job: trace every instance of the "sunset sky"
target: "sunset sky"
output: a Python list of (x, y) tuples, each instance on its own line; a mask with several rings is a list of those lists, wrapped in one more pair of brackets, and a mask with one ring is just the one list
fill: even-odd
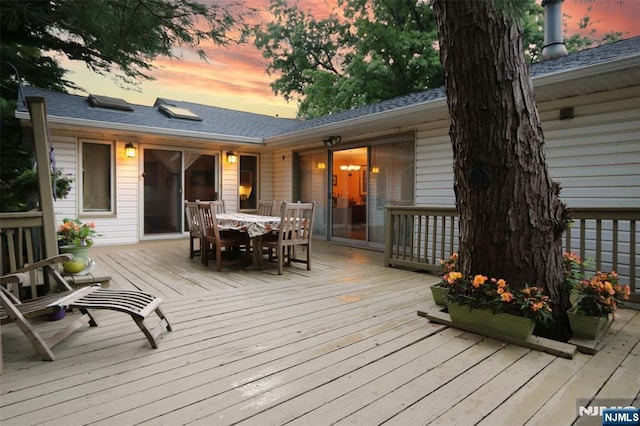
[[(159, 97), (275, 116), (295, 118), (297, 106), (293, 103), (288, 103), (271, 93), (270, 84), (274, 78), (265, 74), (266, 63), (257, 49), (251, 45), (222, 48), (210, 45), (203, 47), (207, 54), (208, 62), (203, 61), (193, 52), (184, 51), (181, 60), (158, 59), (155, 63), (157, 67), (152, 74), (156, 80), (141, 83), (137, 91), (121, 89), (111, 78), (97, 75), (89, 71), (83, 63), (61, 61), (63, 67), (71, 71), (66, 77), (90, 93), (123, 98), (134, 104), (151, 105)], [(623, 39), (640, 35), (640, 0), (625, 0), (621, 3), (617, 0), (564, 0), (563, 13), (572, 17), (567, 23), (568, 35), (577, 32), (577, 20), (587, 14), (588, 7), (592, 8), (590, 15), (599, 34), (613, 30), (624, 32)], [(300, 0), (301, 10), (312, 10), (318, 20), (330, 14), (335, 0)], [(251, 6), (266, 5), (268, 0), (253, 0)]]

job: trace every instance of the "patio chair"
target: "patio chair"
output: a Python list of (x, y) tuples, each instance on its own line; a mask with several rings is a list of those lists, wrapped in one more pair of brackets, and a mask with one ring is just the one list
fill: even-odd
[[(261, 240), (262, 249), (274, 250), (277, 254), (278, 270), (278, 274), (282, 276), (283, 270), (283, 265), (286, 259), (287, 266), (290, 266), (291, 262), (298, 262), (307, 264), (307, 270), (310, 270), (311, 263), (310, 260), (314, 213), (315, 209), (315, 202), (305, 203), (293, 203), (283, 202), (281, 209), (281, 218), (279, 230), (277, 232), (265, 235)], [(302, 246), (306, 247), (306, 259), (300, 259), (296, 257), (295, 250), (295, 246)]]
[(205, 266), (208, 266), (209, 251), (215, 251), (217, 272), (222, 270), (222, 259), (223, 249), (230, 252), (234, 250), (240, 251), (244, 247), (246, 256), (250, 253), (250, 240), (248, 234), (244, 232), (232, 230), (220, 230), (216, 218), (216, 207), (214, 202), (205, 203), (201, 202), (198, 206), (200, 217), (202, 236), (202, 255)]
[(226, 213), (226, 209), (224, 200), (217, 200), (215, 201), (207, 201), (208, 204), (209, 202), (211, 206), (215, 208), (215, 211), (217, 214)]
[[(158, 347), (157, 339), (164, 327), (170, 332), (172, 327), (160, 309), (161, 299), (139, 291), (127, 290), (104, 289), (98, 286), (85, 287), (75, 290), (70, 287), (58, 271), (60, 263), (70, 260), (72, 255), (59, 255), (32, 264), (22, 269), (20, 273), (7, 275), (0, 277), (0, 324), (14, 322), (27, 338), (43, 360), (54, 361), (55, 357), (52, 348), (86, 323), (95, 328), (97, 323), (89, 310), (100, 309), (119, 311), (130, 315), (154, 349)], [(41, 268), (43, 275), (49, 276), (64, 290), (22, 302), (4, 287), (8, 284), (19, 285), (27, 277), (24, 273)], [(83, 314), (57, 333), (47, 338), (41, 336), (28, 319), (76, 308)], [(143, 322), (154, 311), (160, 319), (154, 327), (150, 328)]]
[[(192, 202), (185, 200), (185, 210), (187, 227), (190, 235), (189, 254), (191, 260), (196, 256), (201, 255), (201, 249), (202, 247), (201, 238), (200, 219), (198, 209), (198, 201)], [(194, 240), (198, 240), (198, 249), (195, 249)]]
[(259, 200), (258, 203), (257, 209), (257, 213), (258, 215), (267, 216), (271, 216), (273, 211), (274, 203), (276, 201), (265, 201)]

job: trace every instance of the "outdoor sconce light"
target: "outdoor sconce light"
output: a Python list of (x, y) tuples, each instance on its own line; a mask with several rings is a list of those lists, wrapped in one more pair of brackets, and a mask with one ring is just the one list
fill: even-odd
[(379, 167), (375, 166), (374, 165), (371, 169), (371, 173), (374, 174), (380, 173), (379, 172)]
[(136, 156), (136, 150), (135, 146), (131, 143), (127, 143), (125, 146), (125, 157), (130, 158), (135, 158)]
[(230, 151), (226, 153), (226, 155), (227, 163), (232, 164), (238, 163), (237, 162), (237, 156), (234, 152)]
[(326, 169), (326, 163), (322, 162), (318, 162), (317, 164), (317, 168), (322, 170)]
[(324, 139), (323, 140), (324, 145), (327, 147), (331, 147), (340, 143), (341, 141), (341, 137), (339, 136), (329, 136), (328, 138)]

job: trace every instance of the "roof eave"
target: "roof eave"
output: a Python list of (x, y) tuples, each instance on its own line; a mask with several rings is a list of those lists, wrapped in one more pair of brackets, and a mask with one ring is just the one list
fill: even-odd
[[(66, 117), (51, 115), (47, 115), (47, 119), (48, 123), (53, 124), (70, 125), (83, 127), (96, 128), (115, 131), (133, 132), (151, 134), (163, 136), (173, 136), (200, 140), (243, 143), (260, 144), (264, 144), (264, 138), (249, 137), (191, 131), (176, 129), (171, 129), (148, 126), (131, 125), (127, 124)], [(17, 119), (31, 120), (29, 113), (25, 111), (16, 111), (15, 115)]]
[(265, 138), (265, 143), (271, 147), (282, 147), (292, 143), (299, 142), (301, 137), (313, 139), (318, 137), (318, 141), (331, 134), (339, 133), (344, 130), (366, 125), (372, 121), (381, 119), (390, 120), (419, 111), (422, 112), (447, 107), (446, 98), (439, 98), (437, 99), (418, 103), (362, 116), (322, 125), (310, 128)]
[(535, 87), (564, 82), (568, 80), (573, 80), (588, 77), (592, 77), (613, 72), (618, 72), (640, 67), (640, 55), (634, 55), (623, 58), (598, 64), (588, 65), (574, 69), (545, 74), (537, 77), (532, 78)]

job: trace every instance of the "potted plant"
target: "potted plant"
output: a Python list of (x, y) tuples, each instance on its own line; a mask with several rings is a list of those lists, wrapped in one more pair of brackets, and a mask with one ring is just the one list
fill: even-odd
[(622, 285), (618, 283), (618, 275), (615, 271), (607, 272), (596, 271), (594, 276), (589, 279), (584, 277), (580, 270), (584, 264), (575, 253), (564, 253), (565, 274), (568, 284), (572, 289), (573, 305), (567, 313), (572, 331), (574, 337), (597, 340), (606, 328), (607, 324), (614, 320), (615, 311), (621, 306), (622, 300), (628, 300), (630, 293), (629, 285)]
[[(438, 306), (442, 306), (446, 307), (447, 301), (448, 284), (443, 277), (440, 283), (435, 284), (430, 287), (434, 301)], [(458, 265), (458, 260), (459, 256), (457, 252), (455, 252), (447, 259), (440, 259), (440, 273), (446, 276), (449, 272), (457, 271)]]
[(63, 266), (66, 273), (72, 274), (81, 272), (87, 266), (89, 259), (88, 253), (90, 248), (93, 244), (93, 238), (99, 236), (95, 229), (94, 222), (84, 223), (77, 218), (73, 219), (65, 218), (57, 230), (57, 236), (59, 243), (59, 249), (61, 253), (68, 253), (73, 254), (74, 258), (71, 262), (66, 262)]
[(469, 278), (464, 277), (459, 271), (454, 270), (447, 273), (442, 279), (448, 284), (447, 305), (452, 322), (487, 331), (492, 333), (526, 340), (532, 333), (536, 323), (545, 323), (552, 319), (549, 297), (538, 287), (526, 287), (519, 290), (511, 290), (505, 279), (491, 278), (479, 274)]

